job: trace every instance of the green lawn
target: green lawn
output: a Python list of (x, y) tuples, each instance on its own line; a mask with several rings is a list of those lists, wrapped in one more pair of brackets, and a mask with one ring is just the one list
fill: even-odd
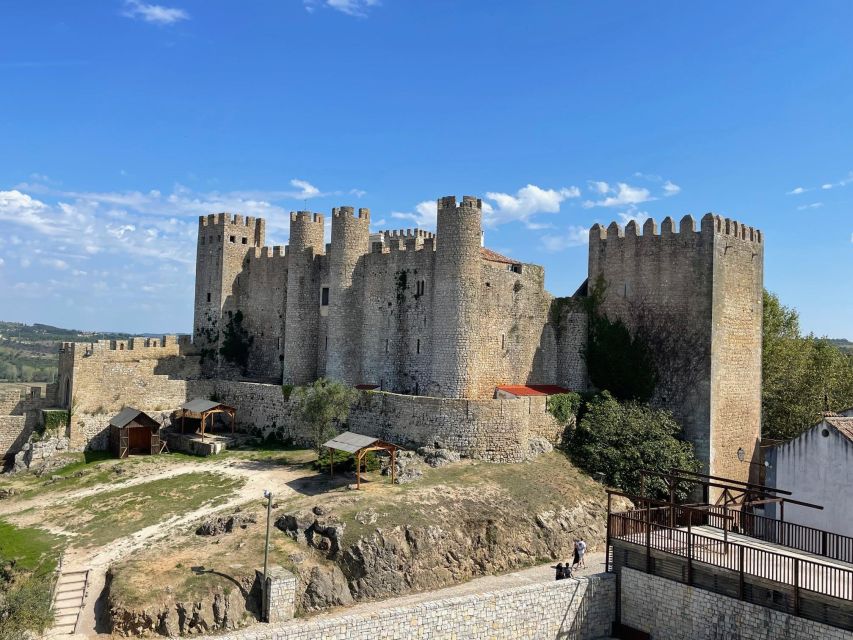
[(78, 500), (69, 506), (66, 523), (69, 529), (79, 535), (74, 541), (91, 546), (102, 545), (156, 523), (198, 508), (207, 503), (214, 504), (225, 502), (242, 483), (239, 479), (225, 477), (219, 474), (198, 472), (153, 481), (132, 487), (104, 492)]
[(0, 520), (0, 563), (4, 564), (14, 561), (16, 570), (27, 572), (37, 570), (41, 573), (49, 573), (56, 567), (62, 546), (62, 539), (41, 529), (17, 527), (4, 521)]

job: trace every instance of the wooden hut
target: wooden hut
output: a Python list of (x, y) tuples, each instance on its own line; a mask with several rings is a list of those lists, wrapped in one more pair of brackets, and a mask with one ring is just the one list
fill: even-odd
[(126, 407), (110, 420), (110, 449), (118, 458), (125, 458), (131, 454), (156, 454), (161, 452), (160, 429), (160, 424), (146, 413), (131, 407)]

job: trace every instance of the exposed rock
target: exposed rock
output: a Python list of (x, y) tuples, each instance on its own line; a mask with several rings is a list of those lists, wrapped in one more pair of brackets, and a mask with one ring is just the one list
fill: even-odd
[(17, 493), (16, 492), (14, 488), (3, 488), (5, 489), (0, 489), (0, 499), (3, 499), (8, 498), (13, 496)]
[[(396, 454), (395, 477), (396, 484), (405, 484), (418, 479), (423, 475), (422, 467), (423, 463), (414, 451), (401, 451)], [(390, 457), (382, 459), (381, 475), (391, 475)]]
[(329, 509), (322, 505), (317, 505), (313, 507), (312, 511), (315, 515), (320, 516), (324, 516), (329, 514)]
[(345, 525), (330, 516), (319, 516), (303, 511), (298, 511), (281, 516), (276, 521), (274, 525), (296, 541), (310, 546), (327, 554), (331, 558), (335, 557), (340, 549), (340, 542), (343, 536)]
[(418, 449), (418, 454), (423, 457), (426, 464), (434, 468), (441, 467), (454, 462), (458, 462), (461, 458), (457, 452), (444, 448), (438, 446), (437, 442), (435, 447), (431, 446), (425, 446)]
[(353, 600), (346, 578), (337, 565), (323, 566), (318, 565), (311, 568), (307, 578), (307, 583), (301, 599), (301, 608), (305, 611), (319, 610), (335, 606), (351, 604)]
[(256, 517), (252, 514), (235, 513), (234, 515), (227, 517), (223, 516), (210, 519), (206, 521), (196, 529), (196, 535), (215, 536), (231, 532), (237, 528), (241, 528), (245, 529), (248, 525), (256, 523)]
[(373, 508), (369, 508), (362, 511), (357, 512), (355, 516), (356, 521), (363, 525), (370, 525), (376, 523), (378, 517), (376, 512)]
[(553, 447), (551, 443), (543, 437), (537, 436), (529, 437), (529, 459), (532, 459), (540, 455), (553, 451)]

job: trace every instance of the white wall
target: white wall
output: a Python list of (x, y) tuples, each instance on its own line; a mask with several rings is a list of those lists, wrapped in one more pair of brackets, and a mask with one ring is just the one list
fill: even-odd
[[(846, 535), (853, 536), (853, 443), (824, 421), (790, 441), (767, 450), (767, 459), (771, 465), (767, 473), (767, 485), (793, 492), (791, 498), (824, 506), (822, 511), (789, 504), (785, 504), (785, 520)], [(771, 506), (767, 509), (769, 517), (778, 517), (778, 509)]]

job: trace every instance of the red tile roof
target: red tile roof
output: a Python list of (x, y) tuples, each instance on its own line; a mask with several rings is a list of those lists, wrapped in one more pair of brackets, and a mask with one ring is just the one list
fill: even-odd
[(484, 260), (506, 264), (521, 264), (518, 260), (514, 260), (500, 254), (487, 248), (481, 247), (480, 252), (481, 252), (481, 256)]
[(516, 396), (546, 396), (570, 392), (570, 390), (556, 385), (497, 385), (497, 390), (506, 392)]

